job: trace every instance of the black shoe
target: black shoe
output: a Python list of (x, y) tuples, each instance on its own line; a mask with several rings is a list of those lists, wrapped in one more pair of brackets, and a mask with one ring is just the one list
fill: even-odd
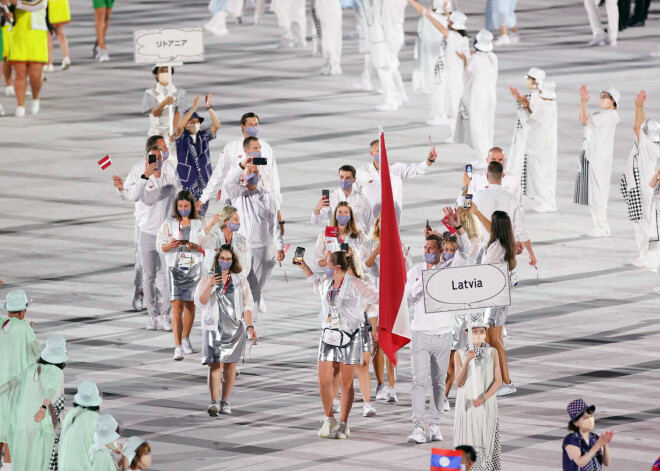
[(628, 27), (641, 27), (645, 26), (645, 22), (646, 21), (642, 20), (631, 19), (628, 24)]

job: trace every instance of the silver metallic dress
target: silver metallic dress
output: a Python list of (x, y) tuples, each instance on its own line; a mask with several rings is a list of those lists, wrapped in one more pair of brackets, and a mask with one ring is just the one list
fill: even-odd
[(246, 328), (241, 318), (241, 313), (236, 313), (234, 300), (236, 296), (241, 296), (241, 292), (236, 292), (233, 282), (229, 281), (225, 293), (219, 286), (212, 295), (216, 297), (219, 313), (217, 329), (213, 330), (203, 330), (202, 349), (202, 364), (217, 363), (239, 363), (244, 353), (246, 341)]
[(365, 323), (361, 326), (362, 344), (362, 351), (364, 352), (373, 353), (373, 345), (372, 328), (368, 318), (365, 313)]
[[(177, 262), (177, 265), (169, 268), (170, 296), (170, 300), (194, 301), (194, 292), (198, 282), (201, 278), (202, 263), (194, 263), (193, 255), (185, 245), (178, 248), (179, 261), (187, 260), (181, 257), (187, 256), (192, 263), (190, 265)], [(189, 240), (191, 225), (186, 228), (181, 227), (181, 236), (182, 240)]]

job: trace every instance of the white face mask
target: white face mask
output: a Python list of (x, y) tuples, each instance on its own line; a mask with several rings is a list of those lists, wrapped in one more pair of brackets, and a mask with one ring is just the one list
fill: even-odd
[(187, 128), (189, 132), (191, 135), (195, 135), (199, 132), (201, 125), (200, 123), (195, 123), (187, 126)]
[(588, 419), (584, 419), (581, 424), (581, 427), (585, 429), (590, 432), (595, 426), (595, 421), (594, 417), (589, 417)]
[(112, 451), (118, 450), (119, 446), (117, 442), (118, 441), (115, 441), (105, 446)]
[(160, 84), (164, 86), (166, 86), (169, 84), (169, 80), (168, 73), (166, 72), (161, 72), (157, 74), (157, 79)]

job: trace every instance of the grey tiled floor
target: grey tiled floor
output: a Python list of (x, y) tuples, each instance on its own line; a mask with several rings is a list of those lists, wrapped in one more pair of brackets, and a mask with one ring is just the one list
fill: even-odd
[[(117, 2), (109, 34), (110, 63), (96, 64), (90, 60), (93, 24), (91, 1), (72, 0), (73, 22), (67, 27), (74, 65), (68, 72), (49, 74), (39, 116), (0, 119), (0, 257), (5, 288), (24, 287), (36, 300), (30, 312), (40, 340), (55, 332), (68, 337), (71, 359), (64, 373), (69, 394), (81, 379), (97, 380), (105, 395), (103, 410), (118, 417), (126, 434), (139, 434), (152, 441), (156, 470), (268, 469), (273, 470), (427, 469), (431, 445), (409, 446), (404, 441), (410, 430), (410, 363), (404, 348), (398, 372), (399, 404), (377, 403), (378, 415), (363, 420), (358, 402), (351, 420), (352, 438), (345, 441), (318, 440), (316, 433), (322, 413), (316, 387), (317, 302), (299, 273), (286, 262), (287, 284), (282, 268), (276, 267), (266, 293), (269, 312), (259, 320), (261, 339), (242, 369), (232, 400), (234, 415), (211, 421), (207, 415), (206, 371), (196, 353), (180, 363), (172, 362), (171, 335), (144, 331), (144, 314), (131, 312), (133, 235), (132, 208), (120, 201), (112, 191), (111, 172), (125, 175), (141, 154), (148, 123), (138, 114), (143, 90), (153, 82), (148, 68), (132, 64), (132, 29), (168, 25), (200, 25), (206, 18), (205, 1)], [(625, 31), (616, 48), (587, 49), (588, 29), (582, 2), (529, 0), (520, 2), (521, 45), (500, 51), (496, 143), (508, 149), (515, 116), (507, 85), (523, 86), (523, 75), (530, 66), (541, 66), (557, 81), (559, 100), (559, 213), (527, 215), (531, 234), (537, 248), (541, 285), (536, 286), (534, 269), (521, 263), (521, 287), (514, 292), (507, 339), (512, 377), (519, 393), (499, 400), (505, 470), (557, 470), (568, 402), (579, 396), (597, 404), (597, 429), (615, 429), (613, 469), (647, 470), (660, 452), (659, 350), (660, 333), (656, 296), (657, 276), (628, 264), (635, 255), (633, 233), (617, 188), (632, 141), (633, 96), (642, 87), (648, 93), (647, 115), (660, 117), (659, 61), (645, 55), (660, 43), (657, 3), (646, 28)], [(353, 91), (351, 84), (361, 70), (352, 12), (344, 12), (344, 76), (328, 78), (316, 74), (322, 63), (307, 50), (278, 50), (275, 16), (266, 15), (264, 26), (230, 25), (231, 35), (218, 39), (207, 36), (206, 63), (187, 65), (176, 72), (175, 83), (192, 94), (212, 90), (223, 127), (212, 148), (215, 159), (226, 141), (238, 137), (238, 119), (243, 112), (255, 110), (262, 118), (261, 133), (275, 148), (283, 183), (287, 243), (312, 247), (317, 231), (309, 225), (308, 215), (318, 198), (319, 189), (335, 184), (335, 170), (343, 163), (366, 164), (368, 144), (381, 124), (386, 130), (391, 160), (411, 162), (424, 159), (429, 132), (437, 143), (448, 135), (448, 128), (427, 128), (425, 98), (410, 91), (411, 104), (395, 113), (377, 114), (378, 95)], [(582, 236), (591, 221), (586, 209), (572, 204), (573, 181), (582, 135), (577, 119), (578, 89), (583, 82), (595, 90), (613, 84), (622, 90), (621, 123), (617, 131), (610, 216), (614, 237), (590, 241)], [(462, 165), (472, 160), (468, 148), (456, 145), (437, 145), (440, 156), (430, 175), (406, 183), (402, 236), (420, 260), (424, 220), (439, 224), (439, 207), (454, 198)], [(406, 45), (401, 55), (402, 71), (409, 89), (416, 18), (408, 10)], [(482, 25), (481, 2), (464, 2), (472, 33)], [(444, 447), (452, 446), (452, 411), (443, 419)], [(95, 162), (108, 152), (113, 160), (112, 171), (101, 172)], [(14, 111), (12, 99), (0, 98), (7, 111)], [(195, 326), (193, 341), (199, 349), (199, 330)]]

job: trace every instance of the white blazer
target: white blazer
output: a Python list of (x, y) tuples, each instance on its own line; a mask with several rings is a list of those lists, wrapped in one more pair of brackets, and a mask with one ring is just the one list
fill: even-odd
[[(195, 305), (201, 314), (200, 319), (202, 328), (206, 330), (216, 330), (219, 319), (219, 311), (215, 294), (217, 289), (221, 289), (220, 285), (214, 286), (207, 304), (202, 304), (200, 300), (200, 296), (212, 278), (213, 273), (207, 273), (202, 278), (198, 284), (195, 291), (194, 298)], [(232, 273), (230, 275), (235, 292), (234, 301), (234, 308), (236, 312), (240, 314), (242, 320), (244, 312), (253, 310), (254, 303), (251, 291), (248, 283), (243, 273), (236, 274)]]
[[(347, 274), (344, 279), (337, 298), (336, 308), (339, 314), (339, 329), (350, 332), (358, 329), (364, 322), (365, 305), (377, 304), (379, 299), (379, 295), (378, 291), (373, 284)], [(323, 328), (330, 327), (327, 318), (330, 312), (330, 306), (328, 298), (328, 293), (333, 283), (333, 279), (315, 274), (307, 279), (312, 285), (315, 293), (321, 296), (321, 311), (319, 315)]]
[[(179, 221), (173, 217), (169, 217), (161, 226), (157, 235), (156, 246), (157, 251), (165, 254), (166, 263), (168, 267), (175, 267), (177, 262), (179, 250), (171, 250), (165, 253), (162, 249), (162, 246), (176, 240), (180, 240), (180, 236)], [(205, 220), (203, 219), (191, 219), (191, 228), (190, 235), (188, 240), (204, 248), (208, 245), (208, 236), (203, 232), (206, 224)], [(204, 253), (197, 251), (192, 251), (194, 263), (199, 263), (204, 261)]]

